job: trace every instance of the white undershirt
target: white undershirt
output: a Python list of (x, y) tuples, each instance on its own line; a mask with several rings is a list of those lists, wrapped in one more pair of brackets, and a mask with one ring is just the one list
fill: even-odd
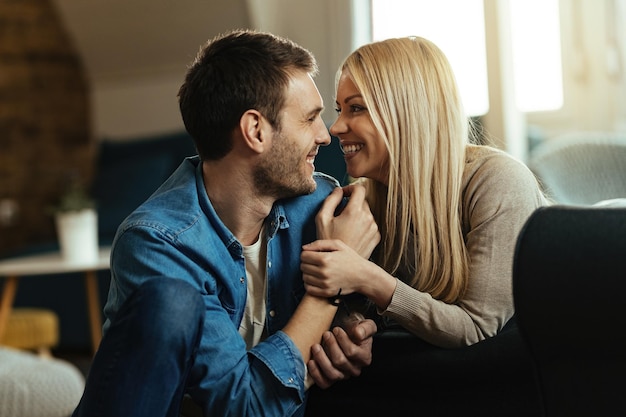
[(246, 343), (248, 350), (260, 342), (265, 338), (266, 300), (266, 258), (267, 256), (266, 243), (262, 229), (256, 242), (249, 246), (243, 246), (243, 252), (245, 260), (247, 280), (247, 300), (243, 318), (240, 324), (239, 332)]
[[(239, 332), (246, 344), (248, 350), (263, 340), (266, 336), (265, 330), (266, 308), (266, 269), (267, 249), (266, 240), (262, 229), (256, 242), (249, 246), (243, 246), (243, 252), (246, 266), (247, 284), (247, 299), (243, 318), (239, 327)], [(305, 363), (305, 389), (308, 390), (314, 383), (309, 373)]]

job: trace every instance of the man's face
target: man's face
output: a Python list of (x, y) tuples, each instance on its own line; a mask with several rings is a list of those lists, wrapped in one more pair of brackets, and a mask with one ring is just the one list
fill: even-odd
[(256, 168), (255, 177), (256, 186), (266, 195), (270, 195), (277, 199), (312, 193), (316, 189), (316, 184), (312, 177), (314, 169), (314, 159), (317, 154), (319, 146), (324, 146), (330, 144), (330, 136), (321, 116), (323, 108), (323, 101), (315, 84), (311, 77), (304, 71), (298, 71), (292, 76), (285, 93), (285, 104), (279, 115), (280, 125), (280, 130), (274, 132), (272, 139), (272, 145)]

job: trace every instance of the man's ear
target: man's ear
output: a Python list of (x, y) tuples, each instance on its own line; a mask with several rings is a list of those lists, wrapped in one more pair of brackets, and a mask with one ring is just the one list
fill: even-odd
[(243, 114), (240, 120), (240, 128), (243, 138), (244, 143), (254, 152), (261, 153), (265, 150), (269, 143), (270, 138), (271, 126), (261, 113), (254, 109), (250, 109)]

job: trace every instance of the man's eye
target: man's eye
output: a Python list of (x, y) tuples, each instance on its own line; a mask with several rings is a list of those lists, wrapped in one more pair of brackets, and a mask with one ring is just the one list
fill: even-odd
[(321, 115), (319, 112), (318, 114), (314, 114), (307, 118), (306, 121), (308, 123), (314, 123)]

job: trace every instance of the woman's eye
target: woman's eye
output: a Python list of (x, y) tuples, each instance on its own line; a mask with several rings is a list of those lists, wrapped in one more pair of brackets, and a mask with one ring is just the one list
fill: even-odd
[(359, 105), (351, 105), (350, 107), (350, 111), (353, 113), (356, 113), (365, 110), (365, 108)]
[[(360, 105), (350, 105), (348, 109), (349, 109), (349, 113), (358, 113), (366, 110), (366, 108)], [(335, 111), (337, 114), (341, 114), (341, 108), (337, 107), (336, 106)]]

